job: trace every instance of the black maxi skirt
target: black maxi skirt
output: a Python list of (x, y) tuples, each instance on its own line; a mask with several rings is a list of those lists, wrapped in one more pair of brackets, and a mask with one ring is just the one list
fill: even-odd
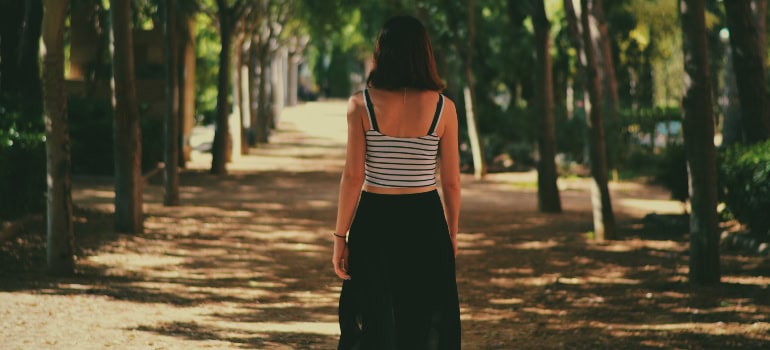
[(437, 190), (417, 194), (391, 195), (363, 192), (348, 235), (350, 280), (343, 281), (339, 304), (339, 319), (341, 334), (337, 350), (447, 350), (460, 349), (461, 330), (454, 255), (441, 201)]

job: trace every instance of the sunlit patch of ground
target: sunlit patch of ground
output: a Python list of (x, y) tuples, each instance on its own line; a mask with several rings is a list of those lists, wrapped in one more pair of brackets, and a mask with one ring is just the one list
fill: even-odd
[[(76, 177), (73, 187), (77, 212), (78, 276), (55, 280), (44, 275), (44, 225), (40, 222), (27, 233), (0, 245), (0, 348), (12, 349), (334, 349), (338, 335), (337, 304), (341, 283), (332, 272), (330, 259), (339, 177), (345, 154), (345, 101), (306, 103), (286, 110), (269, 145), (250, 149), (248, 155), (234, 157), (228, 176), (209, 176), (210, 154), (197, 152), (181, 177), (181, 206), (163, 207), (160, 182), (153, 178), (145, 189), (145, 234), (137, 235), (115, 234), (112, 229), (113, 181), (105, 177)], [(664, 221), (643, 219), (649, 213), (676, 219), (685, 209), (660, 188), (633, 181), (610, 184), (619, 226), (619, 239), (598, 243), (587, 239), (592, 228), (589, 178), (559, 179), (564, 214), (538, 214), (535, 172), (491, 173), (481, 182), (464, 173), (457, 273), (463, 332), (463, 349), (757, 349), (770, 343), (770, 263), (765, 259), (724, 250), (722, 257), (722, 286), (700, 287), (688, 285), (688, 236), (678, 226), (659, 226)]]

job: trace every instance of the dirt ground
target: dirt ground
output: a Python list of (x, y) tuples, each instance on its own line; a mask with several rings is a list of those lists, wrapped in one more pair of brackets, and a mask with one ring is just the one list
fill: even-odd
[[(337, 335), (337, 300), (341, 285), (330, 265), (339, 175), (343, 162), (345, 136), (344, 101), (325, 101), (289, 108), (283, 113), (270, 145), (233, 160), (230, 176), (209, 176), (207, 154), (197, 154), (181, 177), (181, 206), (163, 207), (160, 181), (152, 178), (145, 190), (146, 233), (139, 235), (115, 234), (112, 229), (112, 187), (110, 178), (77, 176), (73, 187), (76, 209), (77, 275), (66, 279), (45, 276), (44, 226), (39, 220), (27, 226), (23, 233), (0, 245), (0, 349), (334, 349)], [(603, 243), (591, 242), (590, 181), (583, 179), (560, 179), (564, 214), (540, 214), (536, 208), (535, 173), (493, 173), (481, 182), (464, 175), (457, 272), (462, 314), (463, 349), (770, 349), (770, 263), (767, 259), (728, 249), (722, 252), (722, 285), (708, 289), (687, 284), (688, 260), (686, 222), (679, 217), (683, 207), (654, 186), (630, 181), (611, 184), (620, 239)]]

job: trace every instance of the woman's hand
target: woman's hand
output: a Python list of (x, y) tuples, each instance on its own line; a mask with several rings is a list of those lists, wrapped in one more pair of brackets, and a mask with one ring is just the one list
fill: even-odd
[(333, 261), (334, 270), (338, 277), (342, 279), (347, 280), (351, 279), (350, 275), (347, 272), (349, 267), (348, 254), (347, 244), (344, 238), (342, 238), (335, 236), (334, 238)]

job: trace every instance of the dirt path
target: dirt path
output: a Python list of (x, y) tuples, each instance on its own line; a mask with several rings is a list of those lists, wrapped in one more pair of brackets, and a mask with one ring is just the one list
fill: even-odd
[[(336, 307), (340, 284), (331, 270), (330, 251), (339, 175), (344, 157), (344, 101), (310, 103), (285, 110), (271, 144), (234, 160), (229, 177), (207, 175), (208, 157), (199, 153), (181, 179), (182, 206), (171, 208), (161, 206), (162, 188), (153, 180), (145, 191), (146, 233), (138, 236), (118, 235), (111, 231), (112, 186), (109, 178), (79, 177), (74, 184), (74, 199), (77, 206), (78, 276), (62, 280), (44, 276), (43, 226), (39, 223), (12, 241), (0, 244), (0, 349), (334, 349), (338, 333)], [(589, 182), (582, 179), (560, 180), (565, 213), (554, 216), (536, 212), (535, 173), (493, 174), (480, 183), (464, 176), (458, 273), (461, 302), (464, 349), (754, 349), (770, 344), (770, 265), (766, 259), (723, 253), (723, 286), (699, 289), (686, 284), (687, 257), (685, 229), (641, 218), (652, 211), (664, 216), (681, 213), (681, 207), (658, 188), (632, 183), (612, 184), (622, 238), (602, 245), (585, 240), (591, 226)]]

